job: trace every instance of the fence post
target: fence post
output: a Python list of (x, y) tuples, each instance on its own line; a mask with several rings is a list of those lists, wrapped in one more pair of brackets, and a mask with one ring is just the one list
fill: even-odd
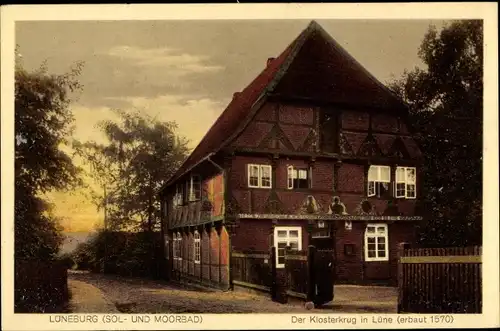
[(406, 248), (407, 244), (403, 242), (398, 244), (397, 257), (397, 273), (398, 299), (397, 312), (400, 313), (404, 311), (404, 300), (406, 300), (404, 293), (404, 268), (402, 263), (401, 262), (401, 257), (404, 256), (404, 249)]
[(270, 250), (270, 256), (271, 276), (271, 297), (274, 302), (276, 299), (277, 290), (277, 286), (276, 263), (276, 247), (272, 246)]
[(307, 267), (307, 301), (309, 302), (313, 302), (315, 298), (316, 286), (316, 278), (314, 264), (315, 253), (316, 249), (314, 245), (310, 245), (308, 246)]

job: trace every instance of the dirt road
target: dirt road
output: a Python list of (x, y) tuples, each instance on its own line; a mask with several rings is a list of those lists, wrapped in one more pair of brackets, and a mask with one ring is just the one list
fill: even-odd
[[(391, 288), (371, 288), (351, 286), (340, 286), (336, 288), (336, 294), (334, 302), (313, 311), (307, 311), (301, 301), (293, 302), (286, 304), (281, 304), (271, 301), (268, 296), (236, 291), (225, 292), (210, 290), (190, 289), (162, 281), (158, 281), (136, 278), (129, 278), (111, 275), (80, 273), (70, 273), (69, 278), (70, 286), (84, 286), (81, 282), (95, 287), (104, 297), (104, 301), (113, 303), (117, 310), (122, 313), (314, 313), (394, 313), (396, 308), (395, 290)], [(92, 307), (91, 299), (81, 299), (88, 307)], [(88, 290), (89, 295), (97, 292)], [(95, 298), (102, 295), (95, 294)]]

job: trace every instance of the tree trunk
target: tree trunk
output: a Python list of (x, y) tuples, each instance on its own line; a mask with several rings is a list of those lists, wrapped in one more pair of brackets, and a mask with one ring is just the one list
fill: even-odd
[(149, 177), (149, 193), (148, 212), (148, 231), (151, 232), (153, 231), (152, 225), (153, 221), (152, 219), (153, 215), (152, 216), (153, 210), (153, 198), (152, 179), (150, 174)]

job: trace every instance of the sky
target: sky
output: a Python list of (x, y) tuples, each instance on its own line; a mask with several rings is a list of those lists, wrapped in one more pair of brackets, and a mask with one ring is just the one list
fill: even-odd
[[(79, 79), (83, 87), (70, 106), (75, 119), (74, 138), (83, 141), (91, 140), (103, 141), (104, 137), (95, 126), (101, 121), (115, 118), (111, 109), (116, 108), (128, 111), (139, 110), (164, 121), (175, 121), (178, 126), (177, 133), (190, 139), (190, 147), (194, 148), (228, 103), (234, 92), (240, 91), (265, 68), (267, 58), (278, 56), (308, 24), (309, 20), (265, 20), (226, 21), (209, 20), (191, 21), (185, 20), (167, 21), (28, 21), (16, 23), (16, 40), (24, 67), (29, 70), (35, 69), (45, 62), (49, 72), (56, 74), (67, 73), (76, 62), (83, 61), (84, 67)], [(441, 27), (445, 21), (415, 20), (316, 20), (328, 33), (382, 83), (387, 83), (394, 77), (399, 78), (404, 71), (424, 66), (418, 57), (418, 48), (430, 25)], [(88, 231), (102, 224), (102, 215), (88, 200), (85, 189), (69, 192), (53, 192), (48, 197), (54, 204), (54, 211), (67, 232)]]

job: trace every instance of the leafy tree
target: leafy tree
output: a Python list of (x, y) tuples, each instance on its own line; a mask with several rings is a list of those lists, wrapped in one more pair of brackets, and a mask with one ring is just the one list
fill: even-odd
[(429, 29), (419, 49), (419, 56), (428, 68), (424, 69), (416, 68), (391, 84), (392, 89), (408, 103), (410, 110), (410, 118), (417, 134), (417, 139), (424, 153), (424, 170), (422, 202), (422, 210), (428, 211), (426, 217), (428, 221), (421, 228), (422, 244), (433, 246), (449, 246), (480, 245), (482, 240), (482, 169), (483, 83), (483, 27), (481, 21), (452, 21), (439, 32), (434, 26)]
[(55, 256), (63, 239), (58, 221), (51, 213), (51, 206), (42, 198), (43, 194), (53, 190), (63, 190), (79, 184), (79, 169), (73, 163), (71, 158), (64, 152), (60, 148), (71, 134), (72, 114), (68, 108), (71, 93), (78, 91), (80, 87), (76, 79), (83, 66), (79, 64), (67, 74), (61, 75), (50, 75), (44, 66), (34, 72), (29, 72), (22, 68), (21, 64), (17, 62), (15, 74), (15, 237), (15, 258), (23, 258), (50, 259)]
[(108, 140), (108, 144), (99, 144), (95, 142), (79, 143), (75, 145), (77, 151), (91, 167), (91, 175), (99, 181), (103, 194), (94, 195), (96, 204), (100, 207), (105, 208), (105, 219), (108, 230), (139, 229), (153, 231), (155, 227), (159, 225), (160, 202), (156, 199), (157, 192), (166, 179), (173, 175), (188, 153), (187, 141), (175, 134), (176, 124), (171, 122), (161, 122), (139, 112), (128, 113), (120, 110), (115, 110), (119, 118), (118, 122), (104, 121), (100, 125)]

